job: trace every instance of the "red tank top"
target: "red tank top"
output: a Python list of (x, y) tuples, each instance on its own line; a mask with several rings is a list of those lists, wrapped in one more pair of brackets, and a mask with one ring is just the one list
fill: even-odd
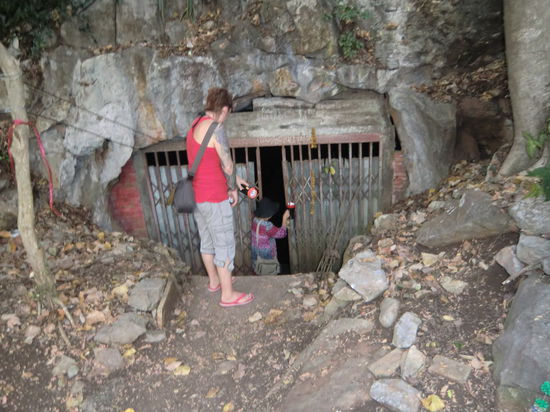
[[(193, 179), (193, 186), (197, 203), (209, 202), (218, 203), (228, 199), (228, 188), (225, 175), (221, 166), (221, 161), (215, 148), (207, 147)], [(189, 167), (190, 169), (200, 148), (200, 144), (194, 139), (193, 135), (195, 127), (203, 121), (212, 118), (204, 116), (199, 119), (195, 119), (196, 124), (188, 131), (186, 142), (186, 147)]]

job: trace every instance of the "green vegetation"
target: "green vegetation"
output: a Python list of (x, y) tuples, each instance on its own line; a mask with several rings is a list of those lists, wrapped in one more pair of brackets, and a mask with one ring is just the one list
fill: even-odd
[(36, 0), (14, 1), (0, 1), (0, 41), (7, 47), (16, 36), (20, 42), (20, 47), (24, 57), (39, 58), (48, 39), (67, 17), (77, 15), (92, 5), (97, 0)]
[[(533, 197), (544, 196), (546, 201), (550, 200), (550, 162), (546, 166), (540, 167), (529, 172), (528, 176), (539, 178), (539, 182), (532, 185), (528, 194), (527, 197)], [(526, 150), (529, 157), (534, 158), (538, 157), (543, 150), (546, 143), (550, 138), (550, 116), (546, 122), (545, 130), (541, 131), (536, 137), (529, 133), (524, 131), (523, 135), (526, 140)]]
[(337, 25), (340, 31), (338, 42), (343, 54), (346, 59), (353, 59), (365, 46), (365, 36), (362, 36), (358, 27), (359, 20), (366, 19), (370, 17), (369, 13), (365, 11), (361, 11), (357, 6), (343, 1), (339, 1), (330, 14), (326, 15), (327, 19), (335, 19)]

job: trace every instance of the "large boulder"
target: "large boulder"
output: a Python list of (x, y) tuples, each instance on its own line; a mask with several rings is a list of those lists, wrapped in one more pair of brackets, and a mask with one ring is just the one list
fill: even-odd
[(528, 409), (535, 397), (540, 395), (540, 386), (550, 375), (550, 319), (550, 279), (545, 276), (538, 276), (532, 275), (521, 282), (506, 320), (505, 329), (493, 345), (494, 368), (493, 375), (498, 386), (497, 393), (498, 410), (504, 412), (522, 412)]
[(507, 214), (492, 204), (490, 195), (484, 192), (473, 190), (467, 190), (463, 195), (457, 207), (449, 213), (444, 213), (423, 224), (417, 233), (417, 242), (428, 247), (441, 247), (473, 238), (483, 238), (508, 232), (515, 230), (514, 222)]
[(545, 201), (541, 198), (532, 198), (522, 199), (517, 202), (510, 208), (509, 213), (515, 221), (519, 228), (523, 231), (533, 235), (550, 234), (550, 201)]
[(391, 90), (389, 94), (390, 109), (404, 153), (410, 183), (409, 188), (409, 194), (417, 194), (434, 187), (448, 175), (449, 166), (453, 157), (456, 135), (456, 110), (455, 105), (433, 101), (425, 95), (415, 92), (407, 88)]

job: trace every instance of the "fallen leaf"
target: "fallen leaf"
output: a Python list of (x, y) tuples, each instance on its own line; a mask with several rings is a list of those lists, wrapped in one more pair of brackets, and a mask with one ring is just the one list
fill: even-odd
[(233, 402), (230, 402), (225, 404), (222, 411), (225, 412), (232, 412), (234, 410), (234, 406)]
[(208, 399), (215, 398), (219, 391), (219, 388), (211, 388), (208, 392), (205, 397)]
[(448, 321), (453, 321), (455, 320), (453, 316), (449, 315), (443, 315), (442, 318), (443, 320)]
[(438, 396), (434, 394), (430, 395), (424, 399), (420, 399), (423, 405), (427, 410), (432, 411), (432, 412), (441, 410), (445, 408), (445, 404), (443, 400)]
[(186, 365), (179, 365), (174, 371), (174, 375), (179, 376), (185, 376), (189, 375), (191, 370), (190, 366)]
[(251, 323), (257, 322), (257, 321), (261, 320), (263, 316), (262, 315), (260, 312), (255, 312), (253, 315), (248, 318), (248, 321)]
[(123, 357), (126, 358), (132, 357), (137, 352), (135, 348), (132, 347), (130, 348), (124, 352)]

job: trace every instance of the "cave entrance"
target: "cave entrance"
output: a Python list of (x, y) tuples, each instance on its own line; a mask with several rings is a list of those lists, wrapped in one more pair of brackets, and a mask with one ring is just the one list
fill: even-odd
[[(383, 96), (373, 93), (354, 93), (350, 92), (315, 104), (287, 98), (254, 99), (248, 111), (233, 113), (225, 124), (238, 174), (258, 187), (260, 194), (280, 203), (280, 211), (272, 220), (278, 226), (286, 204), (290, 200), (296, 204), (295, 217), (287, 239), (278, 241), (278, 253), (283, 273), (293, 273), (335, 270), (348, 240), (357, 233), (364, 233), (376, 212), (386, 210), (391, 205), (392, 189), (392, 162), (395, 145), (395, 134)], [(145, 219), (149, 236), (178, 250), (183, 259), (191, 265), (194, 273), (204, 273), (199, 251), (200, 240), (193, 216), (179, 215), (166, 202), (177, 181), (188, 173), (184, 138), (178, 138), (161, 142), (141, 150), (138, 156), (141, 189)], [(239, 203), (234, 209), (236, 248), (235, 273), (241, 275), (252, 274), (250, 244), (250, 228), (256, 202), (241, 195)]]

